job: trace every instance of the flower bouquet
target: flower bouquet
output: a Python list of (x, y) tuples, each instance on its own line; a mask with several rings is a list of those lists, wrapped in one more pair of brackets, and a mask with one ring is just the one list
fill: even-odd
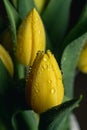
[(71, 0), (41, 0), (43, 1), (37, 0), (3, 0), (3, 6), (5, 10), (6, 19), (0, 15), (0, 130), (62, 130), (70, 130), (70, 116), (74, 108), (78, 107), (82, 99), (82, 96), (74, 98), (74, 82), (75, 76), (78, 70), (82, 71), (83, 73), (87, 73), (87, 38), (87, 30), (86, 26), (87, 18), (87, 5), (85, 6), (79, 19), (77, 23), (69, 33), (67, 34), (69, 19), (70, 12)]

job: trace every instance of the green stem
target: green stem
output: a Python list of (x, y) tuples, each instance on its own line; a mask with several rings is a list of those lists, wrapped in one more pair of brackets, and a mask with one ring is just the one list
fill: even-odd
[(17, 65), (18, 73), (18, 77), (19, 79), (23, 79), (25, 77), (24, 66), (20, 64)]
[(14, 70), (15, 72), (14, 77), (17, 79), (23, 79), (25, 76), (25, 69), (23, 65), (19, 63), (18, 62), (15, 56), (15, 54), (13, 58), (14, 58)]

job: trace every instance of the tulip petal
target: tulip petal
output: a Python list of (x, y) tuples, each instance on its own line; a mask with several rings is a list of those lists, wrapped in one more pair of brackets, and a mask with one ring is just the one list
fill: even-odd
[(17, 57), (22, 64), (27, 65), (32, 65), (34, 60), (36, 56), (37, 51), (42, 50), (40, 51), (44, 51), (45, 47), (45, 33), (43, 24), (39, 15), (35, 9), (33, 9), (24, 20), (20, 26), (19, 29), (18, 34), (18, 38), (17, 53)]
[(13, 75), (14, 70), (13, 67), (13, 63), (10, 56), (7, 51), (6, 51), (2, 45), (0, 45), (0, 58), (8, 71), (12, 77)]
[[(27, 84), (26, 91), (26, 95), (28, 104), (30, 104), (30, 105), (36, 112), (40, 113), (46, 111), (48, 109), (61, 103), (63, 99), (64, 91), (63, 85), (62, 82), (62, 74), (60, 78), (60, 72), (61, 74), (60, 70), (58, 70), (60, 68), (57, 68), (58, 66), (55, 60), (51, 60), (53, 59), (53, 56), (48, 50), (47, 54), (42, 53), (38, 53), (31, 70)], [(59, 77), (57, 76), (56, 75), (55, 68), (54, 70), (55, 65), (57, 69), (59, 73)], [(52, 55), (52, 59), (50, 58)]]
[(84, 73), (87, 73), (87, 44), (86, 44), (81, 53), (80, 57), (79, 58), (78, 65), (77, 65), (80, 71)]

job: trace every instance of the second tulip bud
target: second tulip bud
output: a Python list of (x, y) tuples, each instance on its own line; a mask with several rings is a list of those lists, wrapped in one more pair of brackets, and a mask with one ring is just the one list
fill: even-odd
[(37, 113), (41, 113), (52, 107), (62, 103), (63, 98), (64, 94), (64, 89), (62, 81), (62, 75), (58, 65), (52, 53), (48, 50), (46, 54), (42, 53), (44, 52), (39, 52), (37, 55), (32, 67), (31, 72), (30, 70), (29, 77), (27, 82), (26, 91), (26, 97), (28, 105), (30, 105), (34, 111), (39, 112)]

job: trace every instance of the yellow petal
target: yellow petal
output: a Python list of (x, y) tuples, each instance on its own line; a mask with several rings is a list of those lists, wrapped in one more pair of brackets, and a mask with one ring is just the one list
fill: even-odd
[(9, 72), (11, 76), (13, 76), (14, 68), (13, 67), (13, 63), (11, 58), (7, 51), (6, 51), (2, 45), (0, 45), (0, 58), (8, 71)]
[(78, 65), (77, 65), (79, 70), (84, 73), (87, 73), (87, 43), (86, 45), (83, 49), (79, 58)]
[[(32, 109), (39, 113), (41, 113), (52, 107), (57, 105), (61, 103), (63, 99), (64, 94), (64, 90), (62, 81), (62, 77), (61, 72), (58, 66), (54, 57), (51, 53), (52, 52), (48, 51), (47, 54), (41, 53), (38, 54), (32, 67), (27, 84), (26, 90), (26, 94), (28, 105), (29, 103), (32, 108)], [(54, 70), (57, 69), (56, 71)]]
[(21, 63), (25, 65), (32, 65), (34, 60), (36, 56), (37, 51), (42, 50), (40, 51), (44, 51), (45, 49), (45, 33), (43, 24), (39, 15), (35, 9), (33, 9), (23, 21), (19, 28), (17, 42), (18, 42), (17, 49), (17, 57), (20, 62)]

